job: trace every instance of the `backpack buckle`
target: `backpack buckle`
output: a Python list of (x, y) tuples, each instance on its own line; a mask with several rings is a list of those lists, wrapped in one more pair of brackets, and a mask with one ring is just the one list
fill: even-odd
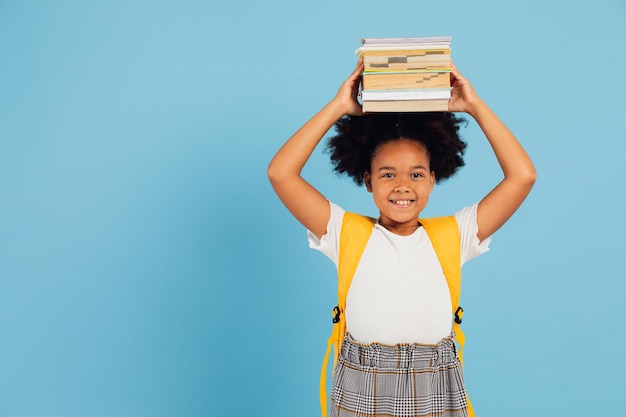
[(339, 306), (335, 306), (333, 309), (334, 316), (332, 322), (335, 324), (339, 322), (341, 313)]
[(460, 305), (455, 312), (454, 317), (455, 315), (454, 320), (457, 324), (461, 324), (462, 322), (462, 318), (464, 311)]

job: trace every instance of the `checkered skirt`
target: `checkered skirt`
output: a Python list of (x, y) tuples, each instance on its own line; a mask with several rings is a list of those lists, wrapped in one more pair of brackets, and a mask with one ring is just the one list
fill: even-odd
[(452, 335), (435, 345), (409, 344), (390, 346), (375, 343), (366, 345), (357, 343), (347, 334), (344, 340), (333, 378), (331, 393), (331, 417), (423, 417), (427, 416), (450, 417), (467, 417), (467, 399), (463, 379), (463, 371), (457, 355), (455, 344)]

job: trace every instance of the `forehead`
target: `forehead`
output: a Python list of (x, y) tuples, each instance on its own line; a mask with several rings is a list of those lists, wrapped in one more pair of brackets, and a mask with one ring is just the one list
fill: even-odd
[(388, 165), (392, 166), (401, 165), (420, 165), (429, 166), (429, 159), (426, 147), (422, 144), (415, 141), (404, 139), (400, 139), (385, 143), (378, 147), (372, 158), (372, 166), (383, 165)]

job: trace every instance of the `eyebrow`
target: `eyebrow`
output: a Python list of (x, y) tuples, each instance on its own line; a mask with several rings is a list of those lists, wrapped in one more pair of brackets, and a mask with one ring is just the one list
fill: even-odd
[[(378, 171), (389, 170), (394, 171), (398, 169), (392, 166), (383, 166), (379, 168)], [(420, 169), (427, 170), (427, 168), (425, 166), (421, 165), (414, 165), (416, 166), (412, 166), (409, 168), (413, 170), (417, 169)]]

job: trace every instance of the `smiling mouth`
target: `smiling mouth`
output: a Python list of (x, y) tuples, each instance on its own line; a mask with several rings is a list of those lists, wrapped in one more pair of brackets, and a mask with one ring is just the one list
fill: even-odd
[(411, 205), (415, 200), (390, 200), (392, 204), (398, 207), (407, 207)]

